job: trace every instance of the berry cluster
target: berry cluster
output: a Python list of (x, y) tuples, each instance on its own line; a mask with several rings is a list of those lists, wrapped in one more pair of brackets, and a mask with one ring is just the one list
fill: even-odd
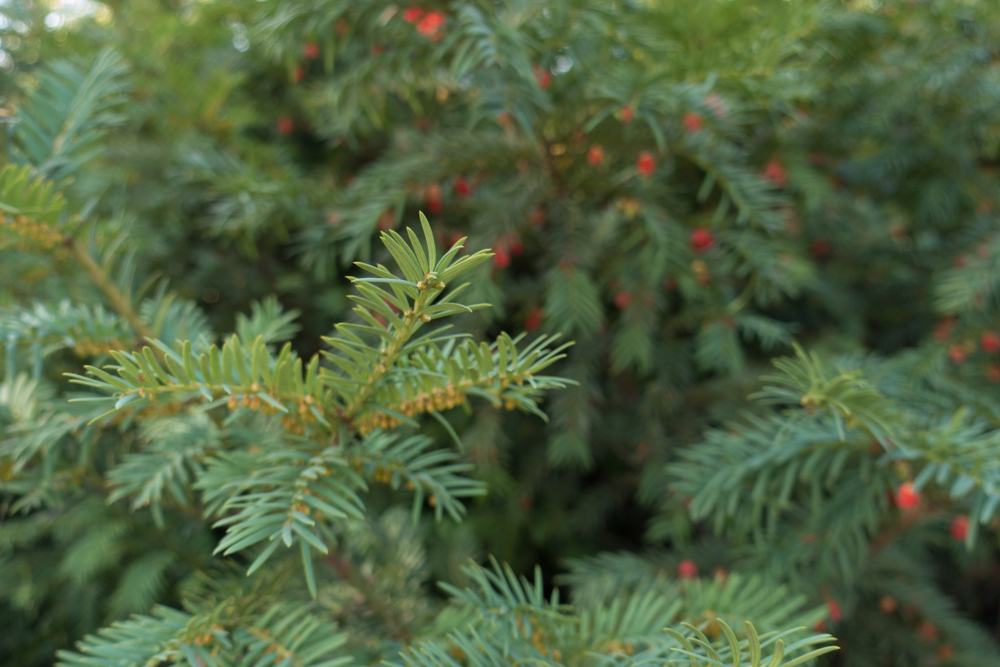
[(429, 11), (419, 7), (410, 7), (402, 12), (402, 17), (405, 22), (410, 24), (414, 24), (417, 32), (433, 41), (440, 41), (444, 35), (444, 27), (447, 21), (447, 17), (443, 12), (435, 11)]

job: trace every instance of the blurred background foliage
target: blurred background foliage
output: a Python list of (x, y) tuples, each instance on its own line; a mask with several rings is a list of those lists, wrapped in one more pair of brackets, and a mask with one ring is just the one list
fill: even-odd
[[(681, 560), (709, 572), (762, 572), (808, 545), (717, 524), (691, 500), (712, 471), (758, 465), (752, 453), (726, 460), (757, 436), (737, 415), (762, 410), (746, 396), (760, 389), (772, 356), (792, 354), (791, 342), (869, 374), (880, 391), (905, 405), (889, 419), (913, 424), (931, 408), (968, 408), (994, 430), (1000, 419), (1000, 346), (996, 288), (1000, 139), (1000, 6), (967, 0), (646, 0), (461, 0), (409, 4), (375, 0), (120, 0), (51, 3), (10, 0), (0, 5), (0, 100), (7, 161), (26, 162), (45, 127), (32, 134), (18, 115), (50, 76), (115, 101), (89, 112), (102, 152), (91, 157), (82, 145), (40, 167), (105, 241), (128, 237), (133, 270), (196, 303), (213, 331), (232, 331), (254, 302), (274, 293), (285, 311), (299, 311), (291, 343), (306, 358), (347, 314), (350, 262), (378, 257), (376, 234), (427, 214), (443, 244), (468, 234), (470, 249), (495, 248), (495, 259), (476, 276), (472, 297), (494, 306), (460, 318), (459, 327), (477, 335), (520, 330), (564, 333), (578, 342), (555, 372), (580, 383), (547, 400), (550, 423), (483, 405), (452, 420), (489, 491), (461, 524), (420, 524), (419, 564), (393, 572), (394, 582), (465, 581), (460, 565), (490, 554), (526, 573), (536, 564), (577, 584), (581, 598), (644, 573), (674, 576)], [(828, 616), (848, 649), (827, 664), (997, 664), (994, 638), (1000, 631), (1000, 568), (995, 527), (987, 521), (971, 551), (948, 537), (949, 500), (917, 520), (897, 518), (884, 495), (920, 470), (890, 451), (877, 457), (881, 478), (846, 477), (870, 503), (855, 515), (820, 518), (819, 547), (782, 572), (815, 603), (837, 599)], [(87, 632), (158, 602), (172, 603), (205, 570), (214, 539), (200, 517), (170, 512), (162, 530), (92, 488), (30, 535), (0, 530), (0, 651), (19, 665), (40, 665)], [(0, 248), (0, 306), (100, 301), (95, 287), (63, 278), (59, 259)], [(869, 540), (825, 570), (820, 554), (851, 540), (830, 527), (878, 511)], [(385, 539), (404, 550), (391, 496), (370, 500)], [(54, 351), (45, 360), (50, 387), (75, 363), (68, 351)], [(370, 537), (357, 537), (358, 558), (394, 558)], [(348, 617), (354, 599), (333, 590), (323, 604)], [(427, 599), (405, 600), (406, 614), (426, 614)], [(919, 371), (924, 394), (898, 378)], [(89, 160), (69, 178), (60, 174), (82, 156)]]

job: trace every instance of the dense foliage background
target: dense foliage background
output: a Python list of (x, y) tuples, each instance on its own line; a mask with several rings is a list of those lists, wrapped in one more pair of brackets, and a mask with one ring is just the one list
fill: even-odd
[[(493, 259), (477, 269), (466, 298), (493, 306), (455, 318), (456, 327), (481, 339), (506, 331), (565, 335), (576, 343), (551, 372), (578, 383), (550, 394), (542, 405), (551, 420), (478, 402), (447, 414), (488, 494), (468, 501), (465, 520), (435, 523), (431, 507), (414, 529), (393, 491), (369, 493), (366, 528), (342, 535), (342, 551), (369, 575), (366, 592), (334, 565), (319, 601), (329, 615), (358, 633), (351, 650), (362, 662), (388, 657), (425, 630), (439, 599), (430, 581), (468, 584), (467, 560), (493, 556), (524, 574), (541, 564), (546, 588), (568, 584), (574, 604), (661, 582), (756, 577), (821, 607), (843, 650), (819, 660), (832, 665), (996, 665), (1000, 659), (1000, 558), (994, 512), (1000, 499), (1000, 190), (1000, 9), (993, 3), (952, 0), (455, 1), (402, 4), (378, 0), (111, 1), (58, 7), (21, 1), (0, 5), (2, 108), (7, 163), (28, 164), (61, 187), (75, 215), (62, 232), (87, 241), (160, 340), (232, 331), (282, 342), (308, 360), (337, 321), (350, 320), (352, 261), (388, 262), (377, 233), (413, 225), (424, 211), (444, 248), (465, 235), (469, 251), (493, 248)], [(39, 311), (111, 302), (60, 249), (30, 253), (0, 233), (0, 323), (8, 374), (0, 390), (0, 423), (6, 423), (0, 525), (0, 655), (5, 665), (40, 665), (98, 628), (161, 603), (177, 606), (217, 571), (211, 553), (219, 537), (188, 484), (153, 513), (104, 479), (130, 453), (158, 436), (127, 420), (65, 460), (21, 462), (26, 428), (14, 396), (33, 371), (43, 401), (76, 391), (62, 376), (114, 349), (137, 349), (138, 329), (61, 329)], [(21, 111), (45, 108), (60, 122), (46, 128)], [(692, 620), (711, 624), (717, 610), (692, 603)], [(424, 430), (447, 444), (446, 426), (429, 418)], [(380, 594), (398, 609), (386, 615), (370, 602)], [(67, 99), (87, 126), (73, 129)], [(771, 357), (788, 356), (775, 380)]]

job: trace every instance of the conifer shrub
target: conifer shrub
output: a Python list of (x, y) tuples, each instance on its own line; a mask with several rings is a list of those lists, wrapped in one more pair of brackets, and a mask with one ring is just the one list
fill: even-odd
[(478, 0), (403, 4), (381, 0), (109, 1), (79, 18), (29, 2), (1, 6), (3, 165), (0, 169), (0, 656), (4, 665), (389, 665), (471, 667), (505, 664), (998, 665), (996, 581), (1000, 443), (997, 193), (1000, 10), (956, 0), (914, 2)]

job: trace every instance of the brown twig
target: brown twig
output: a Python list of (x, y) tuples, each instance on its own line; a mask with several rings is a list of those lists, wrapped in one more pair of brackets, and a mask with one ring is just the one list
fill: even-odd
[(68, 239), (67, 245), (74, 257), (91, 278), (104, 293), (112, 304), (113, 308), (129, 322), (137, 336), (142, 339), (151, 337), (152, 333), (139, 317), (132, 307), (129, 301), (95, 260), (89, 252), (78, 239)]

